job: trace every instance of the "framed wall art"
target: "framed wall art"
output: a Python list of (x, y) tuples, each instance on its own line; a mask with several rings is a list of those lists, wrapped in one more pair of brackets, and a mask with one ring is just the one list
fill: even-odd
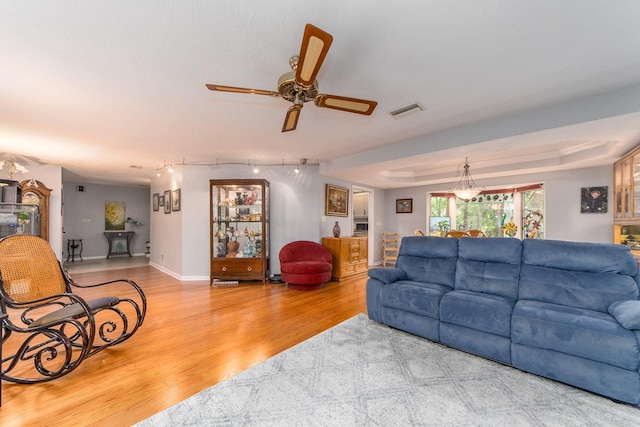
[(105, 201), (105, 230), (125, 230), (125, 202), (121, 201)]
[(172, 211), (180, 211), (181, 205), (181, 189), (177, 189), (172, 191), (171, 200), (171, 207)]
[(583, 187), (581, 190), (581, 213), (607, 213), (608, 207), (608, 186), (598, 186), (596, 187)]
[(337, 216), (348, 217), (348, 209), (349, 191), (347, 188), (335, 186), (331, 184), (326, 184), (325, 211), (325, 215), (330, 216)]
[(412, 199), (410, 198), (408, 199), (396, 199), (396, 213), (412, 213)]
[(159, 211), (160, 202), (159, 201), (160, 197), (159, 193), (154, 193), (153, 196), (153, 211)]
[(170, 214), (171, 212), (171, 192), (170, 190), (166, 190), (165, 189), (163, 198), (164, 200), (164, 213), (166, 214)]

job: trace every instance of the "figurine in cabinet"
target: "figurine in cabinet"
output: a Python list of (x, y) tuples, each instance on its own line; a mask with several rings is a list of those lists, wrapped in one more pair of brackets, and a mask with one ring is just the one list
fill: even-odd
[(235, 258), (238, 254), (239, 246), (240, 246), (238, 242), (236, 241), (230, 241), (227, 246), (228, 250), (228, 252), (226, 256), (228, 258)]

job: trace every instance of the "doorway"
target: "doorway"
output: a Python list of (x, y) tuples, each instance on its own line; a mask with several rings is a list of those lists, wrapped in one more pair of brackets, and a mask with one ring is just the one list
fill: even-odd
[(353, 222), (352, 227), (354, 236), (364, 236), (368, 237), (368, 265), (372, 267), (374, 260), (375, 237), (374, 230), (374, 191), (369, 188), (361, 187), (353, 185), (352, 188), (352, 216)]

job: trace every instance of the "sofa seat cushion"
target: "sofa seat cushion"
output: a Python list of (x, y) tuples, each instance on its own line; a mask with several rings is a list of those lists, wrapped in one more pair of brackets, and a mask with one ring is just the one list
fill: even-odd
[(640, 348), (635, 334), (619, 325), (611, 315), (596, 311), (536, 301), (521, 300), (516, 303), (513, 313), (512, 322), (512, 342), (518, 344), (561, 352), (567, 354), (597, 361), (630, 370), (637, 370), (640, 362)]
[(288, 262), (281, 264), (281, 273), (306, 274), (315, 274), (320, 273), (327, 272), (332, 270), (332, 264), (322, 261), (295, 261), (291, 262)]
[(439, 319), (439, 306), (442, 295), (452, 290), (449, 287), (438, 284), (425, 282), (409, 281), (399, 281), (382, 287), (380, 294), (380, 301), (382, 306), (393, 308), (437, 319)]
[(461, 290), (455, 290), (448, 293), (443, 296), (440, 304), (440, 321), (466, 327), (472, 329), (505, 337), (510, 337), (511, 328), (510, 322), (514, 301), (501, 296)]

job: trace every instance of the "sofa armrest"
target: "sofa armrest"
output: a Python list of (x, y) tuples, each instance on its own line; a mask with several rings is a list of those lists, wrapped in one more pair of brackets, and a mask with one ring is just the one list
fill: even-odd
[(626, 329), (633, 330), (640, 330), (640, 300), (628, 300), (626, 301), (617, 301), (611, 304), (608, 309), (609, 314), (615, 318), (618, 323)]
[(385, 284), (393, 283), (399, 280), (406, 280), (407, 276), (405, 271), (398, 268), (373, 268), (368, 270), (368, 276), (374, 279), (376, 279)]

